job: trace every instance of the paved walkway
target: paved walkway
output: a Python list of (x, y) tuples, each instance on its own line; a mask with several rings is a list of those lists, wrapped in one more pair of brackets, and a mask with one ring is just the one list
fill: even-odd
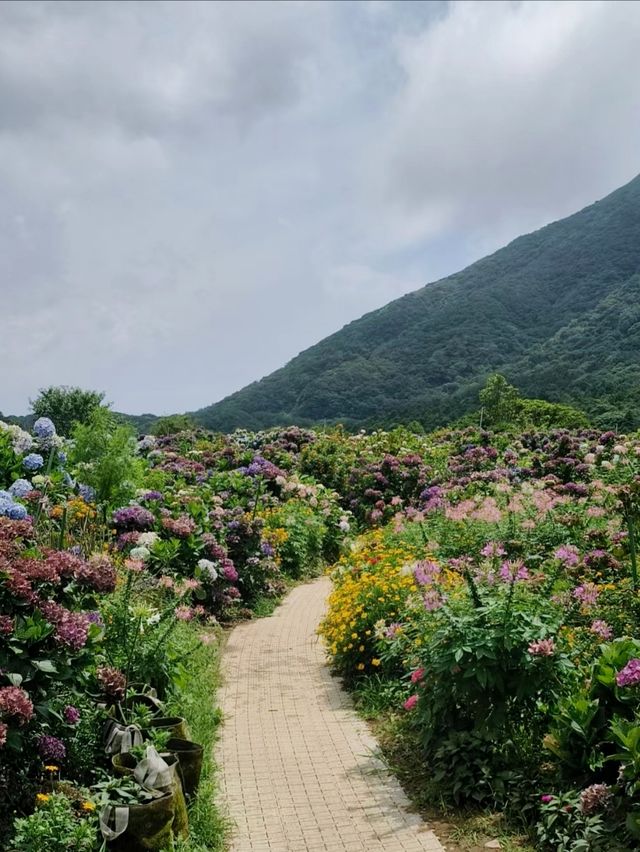
[(225, 684), (219, 699), (225, 718), (217, 756), (222, 768), (223, 793), (229, 815), (236, 828), (232, 843), (232, 852), (438, 852), (444, 849), (420, 817), (407, 811), (408, 802), (398, 782), (386, 772), (383, 764), (375, 757), (376, 744), (365, 724), (354, 712), (349, 698), (326, 668), (324, 650), (316, 635), (330, 584), (326, 578), (295, 588), (273, 616), (243, 624), (232, 630), (224, 657)]

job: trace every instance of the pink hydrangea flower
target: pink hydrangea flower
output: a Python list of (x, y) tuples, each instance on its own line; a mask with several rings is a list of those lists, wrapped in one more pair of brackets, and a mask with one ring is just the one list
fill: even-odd
[(635, 658), (630, 660), (624, 668), (620, 670), (616, 676), (616, 682), (619, 687), (633, 686), (640, 683), (640, 659)]
[(34, 707), (26, 691), (18, 687), (12, 686), (9, 686), (0, 688), (0, 711), (7, 716), (14, 717), (20, 725), (24, 724), (30, 720), (34, 713)]

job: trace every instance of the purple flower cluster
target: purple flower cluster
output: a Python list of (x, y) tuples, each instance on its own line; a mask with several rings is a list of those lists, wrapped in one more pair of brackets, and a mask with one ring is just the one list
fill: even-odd
[(578, 549), (572, 545), (561, 545), (554, 553), (554, 557), (564, 563), (566, 566), (571, 567), (576, 566), (580, 560)]
[(43, 735), (38, 738), (38, 750), (41, 758), (45, 761), (54, 761), (57, 763), (64, 761), (66, 754), (66, 746), (59, 738), (49, 735)]
[(162, 527), (172, 536), (183, 539), (187, 538), (196, 531), (196, 524), (189, 516), (183, 516), (177, 519), (166, 517), (162, 519)]
[(119, 532), (134, 531), (148, 531), (155, 525), (155, 517), (149, 510), (137, 505), (120, 508), (114, 512), (112, 518), (114, 525)]
[(63, 713), (63, 717), (66, 722), (71, 725), (76, 725), (80, 721), (81, 715), (79, 710), (73, 706), (69, 705), (64, 708)]
[(499, 575), (502, 580), (506, 582), (513, 583), (517, 581), (524, 581), (530, 578), (529, 572), (528, 570), (522, 561), (505, 561), (500, 568)]
[(599, 594), (599, 589), (594, 583), (586, 582), (585, 583), (577, 587), (573, 590), (572, 595), (585, 608), (595, 605)]
[(619, 671), (616, 676), (616, 682), (619, 687), (623, 687), (634, 686), (640, 683), (640, 659), (634, 658), (629, 661), (624, 668)]
[(163, 494), (159, 491), (152, 490), (147, 492), (143, 495), (141, 499), (147, 502), (160, 502), (164, 500)]
[(413, 575), (416, 582), (421, 586), (425, 586), (430, 585), (436, 582), (440, 576), (441, 570), (440, 566), (436, 563), (430, 560), (423, 560), (415, 563), (413, 567)]
[(604, 620), (594, 620), (590, 627), (590, 632), (597, 636), (604, 641), (611, 639), (613, 632), (610, 626)]

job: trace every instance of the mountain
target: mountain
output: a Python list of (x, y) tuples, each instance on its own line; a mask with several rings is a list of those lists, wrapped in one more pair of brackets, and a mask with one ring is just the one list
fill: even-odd
[(256, 428), (292, 423), (342, 422), (351, 427), (379, 425), (418, 420), (428, 429), (442, 425), (477, 407), (477, 394), (489, 373), (499, 371), (525, 395), (576, 404), (602, 424), (637, 429), (640, 421), (640, 175), (622, 188), (575, 214), (518, 239), (462, 271), (428, 285), (366, 315), (298, 355), (283, 368), (208, 407), (192, 414), (201, 424), (224, 432), (237, 427)]

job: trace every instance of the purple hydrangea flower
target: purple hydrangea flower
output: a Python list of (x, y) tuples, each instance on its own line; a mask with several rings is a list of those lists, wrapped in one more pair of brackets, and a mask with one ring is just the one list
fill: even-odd
[(148, 510), (138, 505), (134, 505), (121, 508), (115, 511), (112, 516), (114, 524), (119, 531), (134, 530), (145, 531), (151, 529), (155, 523), (155, 516)]
[(68, 724), (72, 725), (76, 725), (80, 720), (81, 716), (80, 711), (76, 707), (69, 705), (64, 708), (63, 713), (63, 717)]
[(634, 658), (629, 661), (626, 666), (617, 673), (616, 678), (616, 682), (619, 687), (633, 686), (640, 683), (640, 659)]
[(49, 735), (41, 735), (38, 740), (38, 750), (41, 757), (44, 761), (49, 761), (62, 762), (66, 756), (66, 746), (59, 738)]

